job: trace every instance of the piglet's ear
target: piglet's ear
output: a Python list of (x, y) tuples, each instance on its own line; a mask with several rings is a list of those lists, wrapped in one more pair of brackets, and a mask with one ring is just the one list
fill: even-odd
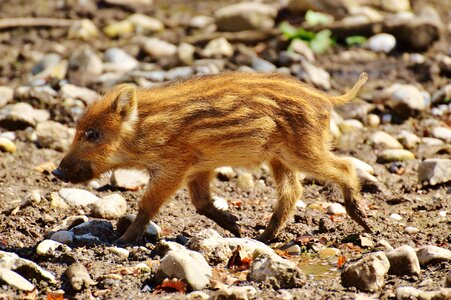
[(124, 118), (131, 116), (136, 112), (137, 106), (137, 102), (136, 87), (131, 84), (124, 84), (117, 87), (118, 93), (113, 103), (113, 109)]

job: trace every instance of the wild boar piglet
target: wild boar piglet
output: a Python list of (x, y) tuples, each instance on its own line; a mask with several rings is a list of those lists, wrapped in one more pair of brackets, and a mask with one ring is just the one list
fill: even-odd
[(88, 181), (107, 171), (120, 168), (145, 170), (151, 176), (144, 195), (140, 202), (137, 217), (118, 241), (125, 243), (140, 241), (146, 225), (164, 203), (182, 184), (186, 183), (189, 190), (191, 201), (199, 213), (204, 215), (235, 235), (240, 236), (240, 228), (234, 215), (216, 208), (212, 203), (209, 184), (214, 168), (221, 166), (253, 167), (265, 161), (270, 165), (277, 186), (278, 201), (268, 225), (259, 239), (266, 242), (275, 237), (293, 210), (296, 201), (301, 198), (302, 188), (296, 172), (302, 172), (320, 180), (336, 182), (343, 192), (346, 210), (351, 217), (367, 231), (371, 231), (367, 221), (367, 216), (360, 200), (359, 183), (352, 164), (349, 160), (335, 156), (331, 151), (329, 134), (330, 114), (333, 105), (345, 103), (355, 97), (368, 78), (364, 72), (352, 89), (342, 96), (330, 96), (307, 85), (290, 76), (278, 74), (244, 73), (230, 73), (202, 76), (173, 82), (150, 88), (138, 88), (129, 84), (119, 85), (88, 107), (85, 114), (78, 122), (73, 144), (53, 174), (61, 180), (74, 183)]

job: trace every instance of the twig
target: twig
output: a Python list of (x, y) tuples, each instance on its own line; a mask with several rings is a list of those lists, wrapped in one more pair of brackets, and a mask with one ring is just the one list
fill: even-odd
[(72, 25), (74, 21), (69, 19), (45, 18), (5, 18), (0, 20), (0, 30), (3, 29), (22, 27), (68, 27)]

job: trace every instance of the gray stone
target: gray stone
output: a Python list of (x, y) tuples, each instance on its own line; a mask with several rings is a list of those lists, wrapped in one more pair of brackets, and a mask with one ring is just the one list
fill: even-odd
[(144, 43), (143, 48), (146, 53), (150, 56), (155, 59), (168, 58), (175, 57), (177, 53), (177, 48), (176, 46), (165, 41), (157, 38), (148, 38)]
[(190, 21), (189, 25), (194, 28), (198, 28), (200, 29), (205, 28), (215, 22), (214, 18), (210, 16), (198, 15), (199, 16), (194, 16)]
[(252, 59), (252, 68), (257, 71), (260, 72), (265, 72), (270, 73), (268, 72), (273, 72), (276, 70), (276, 66), (270, 62), (261, 58), (254, 56)]
[(27, 277), (35, 278), (38, 280), (46, 280), (52, 283), (56, 283), (56, 279), (54, 275), (49, 272), (45, 270), (35, 263), (31, 261), (26, 259), (20, 258), (17, 254), (0, 250), (0, 268), (5, 268), (13, 271), (17, 270), (24, 274), (28, 274)]
[(44, 240), (38, 244), (36, 249), (36, 253), (41, 256), (53, 256), (57, 255), (57, 251), (61, 250), (62, 252), (66, 252), (71, 251), (71, 248), (66, 245), (50, 239), (51, 240)]
[(125, 198), (119, 194), (112, 194), (99, 199), (92, 205), (92, 212), (94, 216), (101, 218), (110, 219), (114, 219), (118, 218), (122, 216), (126, 213), (127, 206)]
[(147, 184), (149, 180), (149, 176), (141, 171), (129, 170), (115, 170), (112, 174), (110, 180), (111, 184), (116, 187), (134, 191), (138, 190), (142, 188)]
[(37, 142), (41, 147), (53, 149), (57, 151), (67, 151), (72, 143), (75, 133), (75, 129), (68, 127), (60, 123), (52, 121), (45, 121), (37, 124), (35, 134), (36, 132)]
[(314, 62), (315, 61), (315, 57), (314, 53), (311, 49), (306, 42), (299, 39), (295, 39), (291, 42), (290, 46), (291, 50), (298, 54), (299, 54), (304, 57), (310, 62)]
[(58, 242), (64, 244), (69, 244), (73, 242), (73, 233), (69, 231), (63, 230), (62, 231), (58, 231), (52, 234), (50, 238), (50, 239)]
[(201, 290), (207, 287), (210, 283), (210, 279), (212, 276), (212, 270), (202, 255), (197, 252), (184, 249), (179, 250), (172, 250), (168, 251), (161, 261), (158, 271), (170, 278), (177, 278), (185, 281), (193, 290)]
[(451, 84), (448, 84), (444, 86), (439, 90), (433, 94), (432, 99), (432, 103), (435, 104), (446, 103), (444, 102), (448, 99), (451, 99)]
[(74, 188), (62, 188), (59, 192), (59, 196), (68, 204), (72, 206), (86, 207), (94, 203), (100, 199), (95, 195), (88, 191), (80, 189)]
[(389, 149), (387, 150), (381, 151), (377, 156), (377, 161), (381, 163), (391, 162), (398, 161), (403, 161), (415, 159), (415, 155), (411, 152), (407, 150), (401, 149)]
[(105, 58), (106, 64), (104, 64), (104, 68), (106, 71), (119, 72), (127, 72), (137, 68), (139, 66), (139, 62), (133, 57), (123, 50), (119, 48), (110, 48), (105, 51)]
[(48, 53), (50, 54), (45, 54), (33, 67), (31, 71), (33, 75), (34, 74), (37, 74), (42, 72), (46, 69), (54, 66), (58, 64), (61, 60), (61, 56), (55, 53)]
[(94, 51), (90, 48), (86, 46), (81, 48), (74, 51), (71, 56), (69, 62), (69, 72), (68, 76), (71, 83), (80, 86), (85, 86), (90, 83), (96, 81), (103, 71), (103, 62)]
[(381, 145), (383, 148), (388, 149), (403, 149), (403, 147), (394, 137), (387, 133), (383, 131), (377, 131), (371, 135), (369, 139), (373, 144), (377, 145)]
[(434, 185), (451, 181), (451, 159), (443, 159), (436, 158), (432, 159), (427, 159), (420, 163), (418, 170), (418, 182), (426, 182), (431, 185)]
[(33, 284), (23, 277), (15, 272), (10, 270), (6, 268), (0, 267), (0, 282), (2, 281), (11, 286), (15, 288), (20, 290), (29, 292), (36, 288)]
[(277, 14), (277, 8), (274, 6), (256, 2), (240, 2), (242, 3), (233, 4), (222, 7), (215, 11), (214, 16), (219, 30), (224, 31), (232, 31), (232, 32), (257, 29), (258, 30), (264, 30), (272, 28), (274, 25), (274, 19)]
[(386, 255), (390, 263), (389, 274), (400, 275), (418, 275), (420, 272), (420, 265), (415, 250), (411, 246), (407, 245), (402, 246), (397, 248), (393, 250), (386, 253)]
[(265, 254), (260, 254), (257, 258), (253, 260), (248, 274), (247, 279), (251, 281), (269, 283), (274, 289), (289, 288), (294, 288), (303, 286), (305, 279), (303, 272), (297, 267), (295, 263), (277, 256)]
[(8, 102), (12, 101), (14, 95), (14, 91), (12, 88), (5, 86), (0, 86), (0, 108), (5, 106)]
[(417, 249), (417, 256), (419, 260), (421, 266), (425, 266), (429, 264), (433, 264), (438, 263), (444, 261), (451, 261), (451, 251), (447, 249), (444, 248), (431, 245), (421, 247), (418, 251)]
[(348, 265), (341, 275), (342, 284), (346, 287), (356, 287), (358, 290), (368, 292), (374, 292), (380, 290), (384, 284), (384, 277), (389, 272), (390, 264), (384, 252), (377, 252), (368, 255), (356, 262)]
[(110, 222), (102, 220), (91, 220), (91, 221), (83, 223), (72, 228), (70, 231), (74, 233), (74, 241), (81, 243), (95, 243), (111, 241), (114, 237), (112, 224)]
[(173, 80), (178, 78), (182, 78), (191, 76), (193, 73), (194, 72), (192, 68), (188, 66), (183, 66), (185, 67), (180, 67), (174, 68), (170, 70), (166, 73), (166, 78), (169, 80)]
[(11, 130), (20, 130), (24, 129), (28, 127), (34, 127), (38, 122), (47, 121), (50, 117), (50, 113), (46, 110), (34, 109), (30, 104), (23, 102), (18, 102), (18, 103), (7, 105), (0, 110), (0, 127), (2, 127)]

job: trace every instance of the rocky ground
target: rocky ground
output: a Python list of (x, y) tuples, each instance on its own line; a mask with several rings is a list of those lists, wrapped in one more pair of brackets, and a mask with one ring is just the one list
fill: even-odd
[[(0, 5), (0, 256), (0, 298), (57, 299), (111, 298), (268, 299), (451, 299), (451, 237), (450, 233), (451, 181), (451, 84), (450, 8), (446, 1), (405, 0), (319, 1), (296, 0), (233, 4), (240, 1), (67, 0), (63, 1), (23, 1), (3, 0)], [(334, 110), (330, 125), (336, 154), (352, 158), (362, 183), (362, 192), (375, 233), (369, 236), (345, 214), (341, 195), (333, 185), (304, 178), (305, 193), (297, 203), (297, 211), (278, 238), (267, 246), (254, 240), (268, 222), (276, 196), (272, 178), (265, 165), (253, 170), (232, 169), (226, 166), (217, 170), (217, 179), (212, 183), (215, 206), (236, 214), (248, 237), (237, 239), (195, 211), (184, 188), (179, 190), (147, 228), (144, 242), (124, 248), (113, 244), (133, 219), (148, 176), (131, 171), (117, 171), (85, 184), (65, 184), (49, 175), (71, 143), (76, 122), (88, 104), (116, 83), (129, 82), (145, 87), (188, 76), (239, 70), (288, 73), (331, 94), (339, 94), (349, 89), (363, 70), (369, 74), (369, 80), (359, 98)]]

